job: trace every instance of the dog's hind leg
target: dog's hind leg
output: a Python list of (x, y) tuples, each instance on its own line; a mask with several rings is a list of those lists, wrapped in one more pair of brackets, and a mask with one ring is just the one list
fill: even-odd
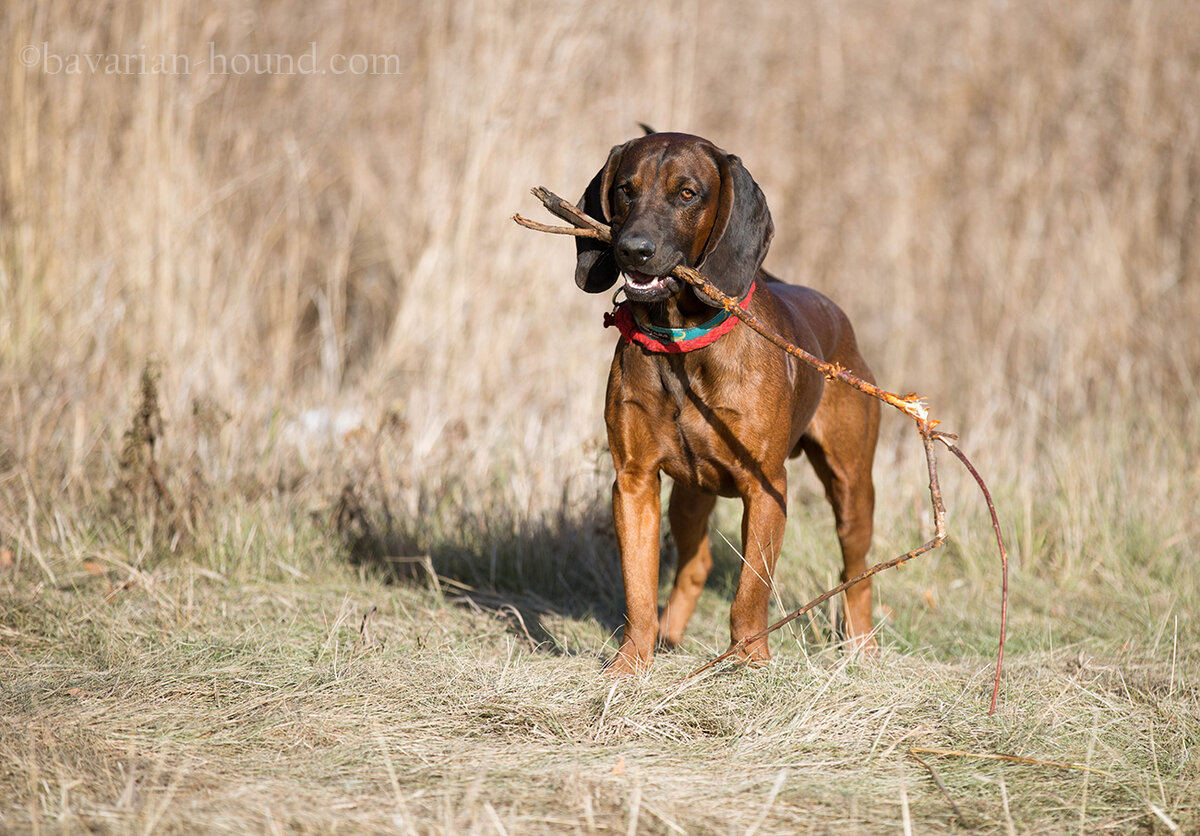
[(691, 489), (677, 482), (672, 489), (668, 512), (671, 530), (677, 546), (678, 558), (674, 585), (659, 620), (659, 643), (665, 647), (673, 648), (679, 644), (687, 624), (693, 613), (713, 563), (709, 539), (708, 521), (716, 501), (716, 496)]
[[(873, 532), (874, 493), (872, 470), (879, 420), (878, 402), (861, 393), (845, 387), (827, 387), (823, 401), (808, 431), (800, 443), (824, 486), (827, 498), (832, 506), (844, 564), (841, 580), (846, 581), (868, 569), (866, 558)], [(844, 634), (856, 649), (872, 650), (875, 646), (872, 630), (871, 597), (871, 580), (867, 579), (845, 591)]]

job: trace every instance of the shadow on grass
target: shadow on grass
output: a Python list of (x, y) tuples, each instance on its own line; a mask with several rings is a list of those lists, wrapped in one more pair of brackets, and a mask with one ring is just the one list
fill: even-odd
[(441, 510), (406, 519), (393, 514), (385, 499), (377, 495), (365, 497), (351, 486), (345, 487), (334, 512), (335, 528), (352, 564), (369, 568), (389, 583), (431, 583), (439, 587), (447, 599), (464, 606), (483, 609), (504, 617), (513, 631), (557, 654), (577, 654), (545, 628), (548, 618), (594, 619), (605, 631), (616, 632), (623, 623), (624, 601), (617, 547), (607, 502), (577, 503), (541, 517), (522, 519), (503, 509), (477, 513)]
[[(523, 516), (499, 502), (474, 512), (453, 501), (432, 502), (418, 514), (394, 515), (383, 491), (346, 485), (333, 513), (336, 531), (351, 563), (369, 569), (386, 582), (435, 586), (449, 602), (503, 617), (513, 635), (525, 637), (543, 650), (560, 655), (588, 655), (603, 658), (602, 652), (569, 646), (556, 622), (562, 619), (595, 622), (603, 632), (616, 636), (624, 624), (624, 595), (616, 539), (607, 496), (562, 502), (557, 511)], [(731, 604), (741, 575), (740, 536), (725, 527), (739, 520), (718, 518), (713, 519), (711, 542), (714, 562), (705, 587)], [(676, 548), (668, 532), (661, 547), (660, 596), (674, 581)], [(844, 638), (840, 605), (823, 629), (810, 636), (813, 642)], [(805, 525), (818, 525), (818, 521), (803, 517)], [(816, 630), (799, 624), (795, 629)]]

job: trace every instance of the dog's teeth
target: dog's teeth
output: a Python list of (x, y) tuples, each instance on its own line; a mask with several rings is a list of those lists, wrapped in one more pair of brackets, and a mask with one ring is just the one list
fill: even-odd
[(641, 288), (653, 287), (661, 281), (660, 277), (640, 275), (640, 279), (629, 273), (623, 274), (628, 284)]

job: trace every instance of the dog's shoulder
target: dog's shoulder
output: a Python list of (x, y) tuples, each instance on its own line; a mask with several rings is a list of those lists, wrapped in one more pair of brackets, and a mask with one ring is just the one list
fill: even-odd
[(853, 333), (848, 317), (842, 309), (826, 295), (810, 287), (789, 283), (761, 270), (759, 277), (788, 320), (796, 337), (810, 331), (820, 344), (822, 355), (832, 351), (847, 333)]
[(790, 283), (761, 269), (757, 278), (769, 291), (771, 295), (775, 297), (788, 308), (825, 311), (836, 311), (840, 314), (840, 309), (827, 296), (812, 288), (802, 285)]

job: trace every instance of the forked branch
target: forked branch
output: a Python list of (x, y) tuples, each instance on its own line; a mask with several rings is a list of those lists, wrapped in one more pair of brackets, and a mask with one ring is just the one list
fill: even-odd
[[(914, 421), (924, 446), (936, 534), (931, 540), (900, 556), (874, 565), (862, 573), (827, 591), (757, 634), (743, 638), (727, 651), (689, 674), (693, 677), (742, 651), (745, 647), (803, 615), (834, 596), (880, 572), (903, 564), (942, 545), (946, 537), (944, 505), (939, 484), (933, 442), (938, 441), (948, 448), (964, 465), (978, 484), (990, 513), (1001, 562), (1002, 588), (999, 644), (989, 714), (994, 713), (998, 699), (1007, 626), (1008, 562), (997, 514), (986, 484), (964, 453), (952, 443), (958, 437), (935, 429), (939, 422), (930, 418), (924, 400), (914, 394), (900, 396), (882, 389), (835, 364), (827, 363), (784, 339), (748, 310), (744, 310), (737, 299), (727, 296), (696, 270), (681, 265), (674, 268), (671, 275), (696, 287), (773, 344), (818, 371), (827, 378), (855, 388), (898, 409)], [(568, 227), (544, 225), (514, 214), (513, 220), (524, 227), (543, 232), (593, 238), (606, 243), (611, 242), (611, 229), (546, 189), (539, 186), (531, 191), (552, 214), (572, 225)]]

